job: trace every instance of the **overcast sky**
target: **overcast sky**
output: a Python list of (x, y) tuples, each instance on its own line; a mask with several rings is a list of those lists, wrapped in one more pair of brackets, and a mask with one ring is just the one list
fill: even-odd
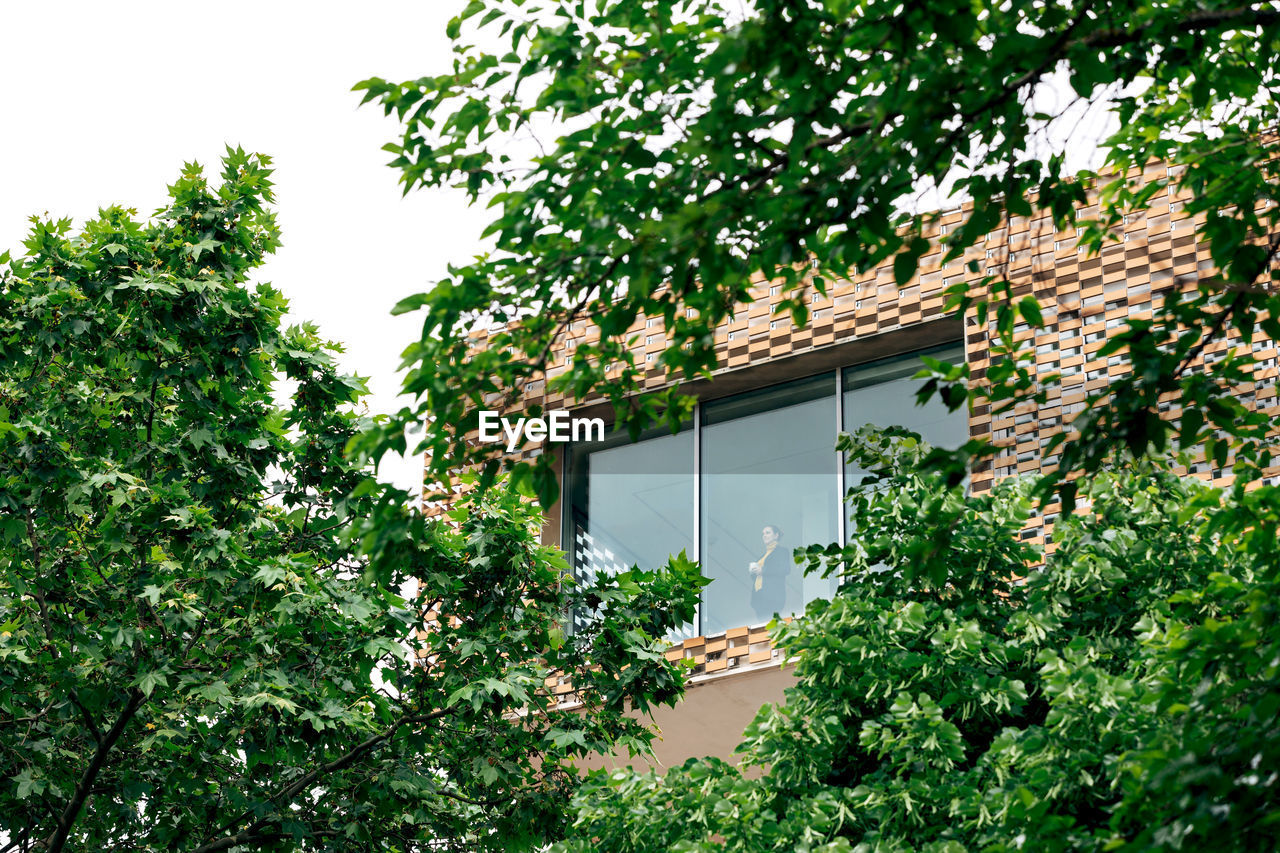
[[(411, 2), (307, 3), (40, 2), (0, 4), (0, 30), (6, 37), (0, 60), (0, 249), (19, 249), (31, 214), (46, 212), (83, 221), (103, 205), (118, 202), (147, 214), (161, 206), (184, 161), (197, 160), (215, 177), (220, 153), (228, 142), (275, 158), (278, 210), (285, 244), (259, 274), (290, 298), (293, 320), (314, 320), (326, 336), (346, 345), (345, 367), (371, 378), (374, 410), (397, 409), (399, 352), (421, 331), (417, 318), (388, 316), (394, 303), (442, 275), (447, 261), (465, 259), (478, 247), (482, 211), (469, 211), (460, 193), (418, 191), (404, 199), (381, 146), (397, 135), (397, 125), (372, 104), (361, 109), (352, 84), (370, 76), (405, 79), (446, 71), (450, 59), (443, 25), (463, 4), (449, 0)], [(401, 459), (381, 472), (407, 488), (420, 482), (420, 462)]]

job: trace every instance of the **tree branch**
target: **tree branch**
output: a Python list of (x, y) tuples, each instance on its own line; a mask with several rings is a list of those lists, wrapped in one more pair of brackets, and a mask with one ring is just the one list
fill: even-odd
[(111, 729), (99, 742), (93, 757), (78, 781), (72, 797), (58, 817), (56, 828), (43, 845), (49, 853), (60, 853), (64, 848), (72, 826), (89, 795), (94, 782), (106, 761), (107, 756), (121, 736), (145, 699), (144, 695), (137, 687), (130, 690), (130, 699)]
[[(322, 777), (346, 768), (394, 736), (402, 726), (426, 723), (454, 713), (455, 708), (445, 708), (422, 715), (404, 715), (390, 725), (382, 733), (370, 737), (338, 758), (314, 769), (280, 791), (266, 798), (268, 803), (288, 802)], [(213, 853), (246, 843), (256, 838), (265, 838), (260, 830), (281, 816), (277, 813), (271, 813), (259, 818), (238, 833), (208, 842), (196, 848), (192, 853)], [(219, 832), (226, 832), (248, 818), (255, 811), (251, 808), (223, 826)]]
[(52, 630), (49, 620), (49, 612), (43, 588), (40, 583), (40, 567), (43, 560), (43, 554), (34, 524), (33, 513), (26, 513), (26, 522), (28, 537), (33, 557), (33, 561), (37, 576), (33, 579), (32, 590), (39, 606), (42, 626), (46, 639), (50, 646), (50, 653), (56, 656), (57, 652)]
[[(1229, 9), (1203, 10), (1185, 15), (1172, 29), (1184, 33), (1191, 33), (1223, 26), (1233, 26), (1243, 29), (1280, 23), (1280, 11), (1272, 8), (1258, 8), (1245, 6)], [(1071, 47), (1116, 47), (1138, 40), (1155, 26), (1157, 22), (1148, 22), (1135, 28), (1115, 28), (1098, 30), (1073, 42)]]
[(89, 729), (96, 743), (101, 744), (102, 740), (102, 735), (88, 710), (79, 700), (77, 692), (73, 689), (69, 694), (69, 699), (80, 711), (83, 721)]

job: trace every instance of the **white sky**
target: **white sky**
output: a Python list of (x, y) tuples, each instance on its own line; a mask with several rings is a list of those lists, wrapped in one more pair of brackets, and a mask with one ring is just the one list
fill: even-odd
[[(40, 2), (0, 4), (0, 117), (0, 249), (20, 250), (31, 213), (73, 216), (79, 223), (115, 201), (149, 214), (165, 202), (165, 187), (176, 179), (183, 162), (197, 159), (214, 178), (225, 143), (272, 155), (284, 245), (257, 276), (276, 285), (291, 300), (291, 321), (314, 320), (326, 337), (346, 345), (345, 368), (370, 377), (373, 411), (397, 409), (399, 352), (421, 331), (416, 315), (392, 318), (388, 312), (398, 300), (444, 275), (446, 262), (464, 260), (478, 248), (484, 212), (468, 210), (461, 192), (417, 191), (404, 198), (381, 145), (397, 136), (399, 127), (373, 104), (360, 108), (352, 84), (371, 76), (405, 80), (447, 70), (450, 57), (443, 25), (464, 4), (459, 0), (421, 0), (417, 2), (307, 3)], [(409, 489), (421, 480), (420, 461), (398, 460), (383, 465), (382, 475)]]

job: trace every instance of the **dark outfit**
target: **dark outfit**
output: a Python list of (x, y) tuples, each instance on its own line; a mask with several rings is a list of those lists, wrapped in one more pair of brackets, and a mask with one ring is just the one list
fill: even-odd
[(765, 553), (757, 562), (761, 569), (759, 580), (759, 588), (755, 588), (756, 579), (753, 574), (753, 589), (751, 595), (751, 605), (759, 619), (766, 620), (772, 618), (775, 612), (780, 612), (784, 609), (786, 597), (786, 580), (790, 573), (791, 566), (785, 555), (773, 555), (778, 546), (776, 541), (767, 546)]

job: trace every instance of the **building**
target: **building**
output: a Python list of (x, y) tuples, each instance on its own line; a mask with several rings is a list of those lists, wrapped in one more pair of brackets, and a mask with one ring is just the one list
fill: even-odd
[[(633, 443), (620, 434), (597, 443), (543, 447), (556, 455), (562, 478), (562, 500), (552, 512), (544, 538), (566, 550), (576, 573), (587, 574), (655, 564), (684, 549), (713, 581), (705, 592), (697, 622), (672, 639), (669, 658), (690, 660), (695, 676), (683, 705), (656, 718), (664, 737), (656, 746), (659, 762), (670, 765), (694, 754), (728, 756), (762, 701), (778, 701), (790, 680), (763, 627), (775, 611), (786, 617), (833, 587), (789, 564), (794, 547), (843, 541), (847, 533), (840, 497), (856, 475), (833, 450), (837, 432), (870, 423), (911, 427), (936, 444), (953, 447), (971, 437), (992, 439), (1002, 452), (971, 476), (970, 489), (983, 492), (998, 478), (1033, 472), (1056, 461), (1040, 451), (1085, 405), (1084, 401), (1126, 370), (1122, 356), (1097, 356), (1107, 336), (1131, 318), (1149, 318), (1162, 292), (1190, 285), (1214, 267), (1179, 196), (1170, 191), (1130, 218), (1097, 257), (1077, 249), (1077, 234), (1058, 232), (1048, 217), (1011, 219), (956, 261), (942, 267), (939, 249), (922, 257), (918, 278), (900, 289), (889, 263), (852, 281), (834, 282), (827, 296), (811, 293), (811, 321), (802, 329), (774, 311), (782, 288), (762, 279), (755, 299), (716, 332), (721, 366), (712, 379), (685, 387), (699, 399), (694, 419), (676, 434), (660, 427)], [(988, 363), (988, 329), (973, 316), (943, 315), (944, 288), (998, 273), (1013, 283), (1015, 299), (1033, 293), (1043, 309), (1044, 328), (1018, 327), (1018, 338), (1034, 349), (1036, 372), (1061, 375), (1044, 405), (1027, 404), (998, 417), (985, 404), (951, 414), (940, 404), (913, 406), (920, 354), (969, 364), (973, 381), (982, 382)], [(1250, 347), (1257, 362), (1252, 385), (1238, 389), (1243, 400), (1262, 409), (1278, 405), (1276, 342), (1256, 338)], [(639, 358), (652, 363), (646, 387), (660, 388), (666, 379), (656, 360), (665, 345), (661, 320), (641, 320), (633, 328)], [(554, 376), (591, 328), (582, 322), (573, 326), (547, 376)], [(567, 401), (547, 394), (544, 381), (527, 385), (523, 405), (565, 408)], [(1021, 535), (1042, 542), (1055, 517), (1052, 504)], [(1223, 485), (1230, 472), (1201, 462), (1191, 472)], [(1170, 177), (1171, 170), (1155, 165), (1129, 179), (1146, 182)], [(608, 414), (607, 406), (588, 402), (573, 409), (577, 415)], [(1239, 340), (1210, 346), (1201, 357), (1211, 362)], [(962, 221), (959, 209), (941, 219), (941, 231)]]

